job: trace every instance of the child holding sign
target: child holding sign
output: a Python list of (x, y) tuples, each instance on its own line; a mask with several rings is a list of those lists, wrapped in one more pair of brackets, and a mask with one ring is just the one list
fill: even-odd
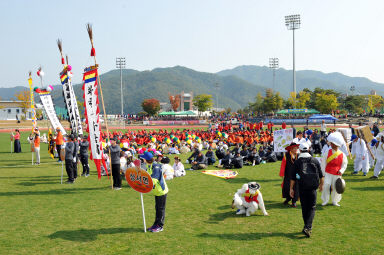
[(142, 167), (151, 175), (153, 183), (153, 193), (155, 196), (155, 202), (156, 216), (155, 221), (152, 227), (146, 229), (151, 232), (159, 232), (163, 231), (165, 217), (166, 199), (168, 191), (168, 188), (162, 173), (162, 167), (160, 164), (152, 163), (154, 162), (153, 158), (153, 154), (149, 152), (145, 152), (140, 158), (144, 159), (145, 165)]

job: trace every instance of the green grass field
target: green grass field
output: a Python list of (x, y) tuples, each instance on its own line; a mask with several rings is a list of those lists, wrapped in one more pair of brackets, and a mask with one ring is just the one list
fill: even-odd
[[(61, 165), (48, 157), (46, 144), (41, 147), (41, 166), (31, 166), (31, 152), (24, 133), (21, 139), (23, 154), (10, 154), (9, 134), (0, 134), (0, 254), (300, 254), (384, 254), (384, 181), (367, 179), (372, 175), (372, 170), (367, 177), (360, 176), (351, 176), (351, 163), (345, 175), (347, 188), (339, 207), (327, 206), (322, 208), (319, 193), (313, 235), (310, 239), (304, 238), (301, 232), (303, 225), (300, 206), (293, 208), (283, 207), (281, 195), (281, 179), (278, 175), (281, 162), (240, 169), (236, 179), (226, 180), (202, 174), (198, 171), (188, 171), (186, 176), (168, 181), (169, 191), (167, 203), (165, 230), (160, 233), (144, 233), (141, 214), (140, 195), (129, 187), (124, 179), (122, 191), (114, 191), (110, 189), (110, 181), (105, 177), (99, 182), (93, 162), (91, 164), (91, 176), (87, 178), (79, 177), (74, 185), (60, 184)], [(234, 192), (248, 181), (259, 181), (269, 217), (262, 216), (260, 211), (251, 217), (237, 216), (230, 206)], [(147, 226), (152, 225), (154, 218), (154, 197), (145, 193), (144, 197)], [(184, 162), (187, 155), (183, 155)]]

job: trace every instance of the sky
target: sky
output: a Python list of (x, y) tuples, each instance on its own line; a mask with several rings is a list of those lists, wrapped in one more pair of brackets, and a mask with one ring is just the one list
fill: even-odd
[(45, 73), (44, 85), (59, 84), (59, 73), (62, 69), (61, 60), (56, 43), (57, 38), (62, 39), (64, 54), (68, 54), (74, 75), (73, 79), (75, 83), (81, 82), (83, 69), (95, 62), (90, 56), (91, 47), (85, 24), (89, 22), (93, 25), (96, 54), (101, 74), (114, 69), (116, 57), (126, 57), (126, 68), (140, 70), (150, 70), (160, 67), (170, 67), (179, 65), (205, 72), (216, 72), (242, 65), (268, 65), (269, 58), (278, 57), (282, 68), (292, 69), (292, 32), (285, 27), (284, 16), (294, 14), (301, 14), (301, 28), (295, 31), (296, 53), (296, 70), (316, 70), (328, 73), (337, 72), (356, 77), (366, 77), (374, 81), (384, 83), (384, 75), (382, 64), (384, 57), (384, 34), (382, 30), (384, 23), (384, 1), (380, 0), (200, 0), (107, 0), (80, 1), (76, 0), (57, 1), (47, 0), (15, 0), (11, 1), (0, 1), (0, 32), (0, 87), (27, 86), (28, 71), (33, 71), (33, 80), (38, 84), (37, 69), (41, 65)]

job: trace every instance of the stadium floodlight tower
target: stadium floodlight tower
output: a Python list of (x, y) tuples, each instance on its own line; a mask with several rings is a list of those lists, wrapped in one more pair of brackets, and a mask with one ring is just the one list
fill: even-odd
[(116, 60), (116, 68), (119, 69), (120, 69), (120, 74), (121, 96), (121, 118), (123, 118), (123, 90), (122, 73), (122, 69), (125, 69), (125, 57), (117, 57)]
[(269, 68), (272, 69), (273, 73), (273, 91), (275, 88), (275, 70), (279, 68), (279, 59), (277, 58), (269, 58)]
[(288, 30), (292, 30), (293, 32), (293, 91), (296, 98), (296, 83), (295, 64), (295, 30), (300, 28), (301, 23), (299, 14), (295, 14), (297, 15), (291, 15), (285, 16), (285, 24)]

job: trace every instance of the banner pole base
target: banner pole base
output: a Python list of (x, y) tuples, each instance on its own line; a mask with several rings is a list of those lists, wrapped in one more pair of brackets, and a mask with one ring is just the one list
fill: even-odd
[(141, 199), (142, 210), (143, 220), (144, 230), (145, 234), (147, 232), (146, 229), (145, 213), (144, 208), (143, 195), (144, 194), (140, 193)]
[(61, 185), (63, 182), (63, 163), (62, 161), (62, 166), (61, 179)]

